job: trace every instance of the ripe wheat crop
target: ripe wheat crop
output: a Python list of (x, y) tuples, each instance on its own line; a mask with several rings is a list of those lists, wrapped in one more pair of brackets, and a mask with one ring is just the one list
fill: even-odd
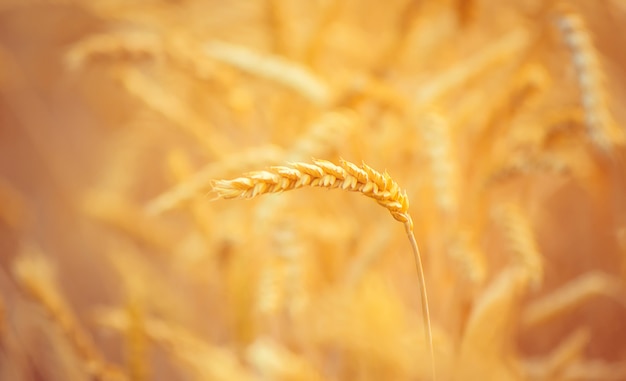
[(539, 381), (626, 381), (626, 111), (622, 106), (626, 101), (626, 7), (621, 0), (453, 0), (228, 0), (74, 0), (68, 1), (0, 0), (0, 381), (65, 380), (417, 381), (436, 380)]

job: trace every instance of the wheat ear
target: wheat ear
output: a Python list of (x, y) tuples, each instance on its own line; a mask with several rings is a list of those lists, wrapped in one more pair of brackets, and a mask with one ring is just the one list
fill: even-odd
[(280, 84), (295, 91), (315, 104), (323, 106), (331, 103), (333, 99), (332, 91), (326, 82), (306, 67), (296, 62), (274, 55), (257, 52), (244, 46), (217, 41), (212, 41), (205, 46), (204, 51), (205, 55), (217, 61), (222, 62), (251, 74)]
[(583, 17), (575, 10), (563, 5), (556, 17), (556, 24), (572, 56), (572, 60), (581, 94), (581, 99), (586, 121), (586, 131), (591, 141), (601, 152), (610, 153), (616, 144), (623, 144), (625, 139), (624, 133), (616, 124), (609, 107), (608, 95), (606, 89), (606, 80), (601, 61), (600, 55), (593, 41), (592, 33), (587, 26)]
[(429, 346), (433, 380), (435, 376), (434, 354), (429, 309), (423, 269), (419, 249), (413, 231), (413, 222), (408, 212), (409, 202), (407, 195), (391, 177), (388, 173), (381, 173), (363, 163), (360, 167), (341, 158), (340, 165), (324, 160), (314, 159), (313, 164), (298, 162), (291, 163), (287, 166), (273, 166), (268, 170), (251, 172), (241, 177), (231, 180), (217, 180), (213, 182), (212, 189), (219, 198), (227, 199), (244, 198), (253, 198), (262, 194), (277, 193), (300, 188), (305, 186), (329, 188), (337, 188), (360, 193), (375, 200), (382, 206), (389, 210), (392, 216), (397, 220), (403, 223), (414, 254), (420, 285), (423, 319), (426, 328), (425, 333), (426, 341)]

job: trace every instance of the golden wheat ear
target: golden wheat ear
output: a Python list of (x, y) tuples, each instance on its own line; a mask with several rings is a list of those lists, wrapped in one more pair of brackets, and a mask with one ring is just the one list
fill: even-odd
[(607, 90), (607, 79), (602, 62), (602, 56), (594, 42), (594, 36), (582, 14), (565, 1), (557, 4), (554, 17), (556, 26), (570, 52), (573, 66), (580, 91), (580, 99), (585, 118), (586, 132), (592, 144), (601, 152), (610, 154), (616, 146), (623, 146), (626, 141), (626, 135), (616, 121), (610, 107), (610, 95)]
[(432, 334), (427, 295), (420, 253), (413, 231), (413, 222), (408, 212), (409, 202), (407, 195), (391, 177), (387, 172), (381, 173), (368, 166), (364, 163), (360, 166), (342, 159), (338, 165), (326, 160), (313, 159), (313, 163), (293, 162), (286, 166), (273, 166), (266, 170), (247, 173), (241, 177), (230, 180), (217, 180), (212, 183), (212, 190), (216, 195), (216, 199), (253, 198), (260, 195), (272, 193), (279, 193), (307, 186), (313, 187), (334, 188), (360, 193), (375, 200), (389, 211), (394, 218), (403, 223), (412, 248), (416, 263), (420, 285), (422, 308), (426, 340), (429, 346), (433, 380), (435, 376), (434, 355)]

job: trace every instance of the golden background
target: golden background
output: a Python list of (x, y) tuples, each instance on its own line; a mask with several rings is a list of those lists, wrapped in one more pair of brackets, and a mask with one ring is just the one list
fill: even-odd
[(338, 190), (302, 189), (245, 200), (214, 200), (210, 182), (293, 161), (346, 159), (388, 172), (409, 195), (416, 236), (422, 252), (433, 325), (437, 380), (626, 380), (626, 195), (625, 191), (626, 3), (621, 0), (558, 2), (547, 1), (277, 0), (240, 1), (192, 0), (1, 0), (0, 17), (0, 380), (425, 380), (431, 377), (417, 278), (408, 240), (401, 225), (367, 197)]

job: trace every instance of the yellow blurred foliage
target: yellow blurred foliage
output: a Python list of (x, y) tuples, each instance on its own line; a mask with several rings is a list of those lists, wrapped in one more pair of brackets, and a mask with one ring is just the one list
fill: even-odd
[(306, 188), (247, 200), (214, 200), (210, 182), (291, 162), (342, 158), (388, 172), (407, 193), (427, 275), (437, 380), (626, 380), (626, 54), (626, 3), (621, 0), (576, 1), (418, 0), (0, 0), (0, 380), (427, 380), (431, 377), (417, 278), (405, 231), (381, 207), (353, 193)]

